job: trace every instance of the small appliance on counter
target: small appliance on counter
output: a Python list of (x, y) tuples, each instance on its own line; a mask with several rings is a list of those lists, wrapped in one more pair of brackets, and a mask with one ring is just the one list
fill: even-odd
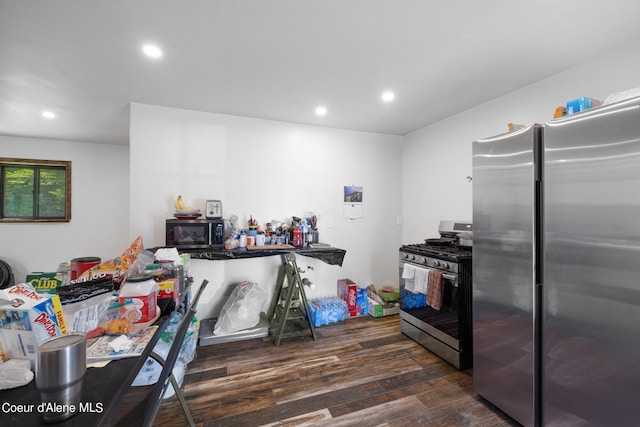
[(222, 202), (219, 200), (207, 200), (205, 207), (205, 217), (208, 219), (222, 219)]
[(166, 245), (172, 247), (179, 249), (216, 249), (223, 248), (224, 244), (224, 219), (166, 219)]

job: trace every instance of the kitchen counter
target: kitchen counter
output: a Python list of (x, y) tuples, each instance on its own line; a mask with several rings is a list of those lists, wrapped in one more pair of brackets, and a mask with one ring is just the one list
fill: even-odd
[(330, 265), (335, 265), (342, 266), (346, 250), (341, 249), (330, 246), (321, 245), (319, 246), (304, 248), (263, 249), (256, 249), (248, 250), (245, 248), (241, 248), (230, 250), (218, 249), (185, 250), (179, 252), (189, 253), (193, 259), (223, 260), (253, 258), (280, 255), (288, 253), (292, 253), (317, 259)]

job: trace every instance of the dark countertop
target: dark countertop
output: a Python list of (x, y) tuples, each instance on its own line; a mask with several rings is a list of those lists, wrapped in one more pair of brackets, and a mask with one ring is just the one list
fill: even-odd
[(225, 260), (251, 258), (280, 255), (288, 253), (292, 253), (317, 259), (330, 265), (335, 265), (342, 266), (346, 250), (340, 249), (330, 246), (319, 246), (321, 247), (299, 248), (269, 249), (259, 250), (248, 250), (245, 248), (241, 248), (230, 250), (218, 249), (185, 250), (179, 252), (189, 253), (192, 259)]

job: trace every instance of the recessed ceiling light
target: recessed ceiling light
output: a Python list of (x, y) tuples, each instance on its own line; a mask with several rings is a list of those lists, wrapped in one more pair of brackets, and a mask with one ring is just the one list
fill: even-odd
[(395, 95), (394, 93), (390, 91), (387, 91), (383, 93), (381, 97), (384, 102), (390, 102), (395, 99)]
[(160, 58), (163, 54), (161, 50), (156, 46), (154, 45), (148, 44), (143, 46), (143, 52), (148, 56), (152, 58)]
[(42, 114), (43, 117), (49, 119), (54, 119), (56, 116), (53, 112), (49, 111), (43, 111)]
[(318, 106), (315, 111), (315, 113), (319, 116), (323, 116), (327, 114), (327, 109), (323, 106)]

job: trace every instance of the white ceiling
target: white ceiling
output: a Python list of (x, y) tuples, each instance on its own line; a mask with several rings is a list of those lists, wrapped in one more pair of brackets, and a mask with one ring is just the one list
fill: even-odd
[[(33, 0), (0, 0), (0, 134), (105, 143), (128, 144), (130, 102), (134, 102), (364, 131), (402, 135), (542, 79), (640, 38), (640, 2), (636, 0), (458, 0), (438, 1), (414, 0)], [(142, 43), (155, 42), (165, 51), (160, 60), (150, 60), (141, 54)], [(387, 105), (379, 100), (383, 90), (394, 90), (397, 99)], [(326, 117), (317, 117), (313, 110), (321, 103), (329, 109)], [(40, 117), (43, 109), (57, 113), (54, 121)]]

